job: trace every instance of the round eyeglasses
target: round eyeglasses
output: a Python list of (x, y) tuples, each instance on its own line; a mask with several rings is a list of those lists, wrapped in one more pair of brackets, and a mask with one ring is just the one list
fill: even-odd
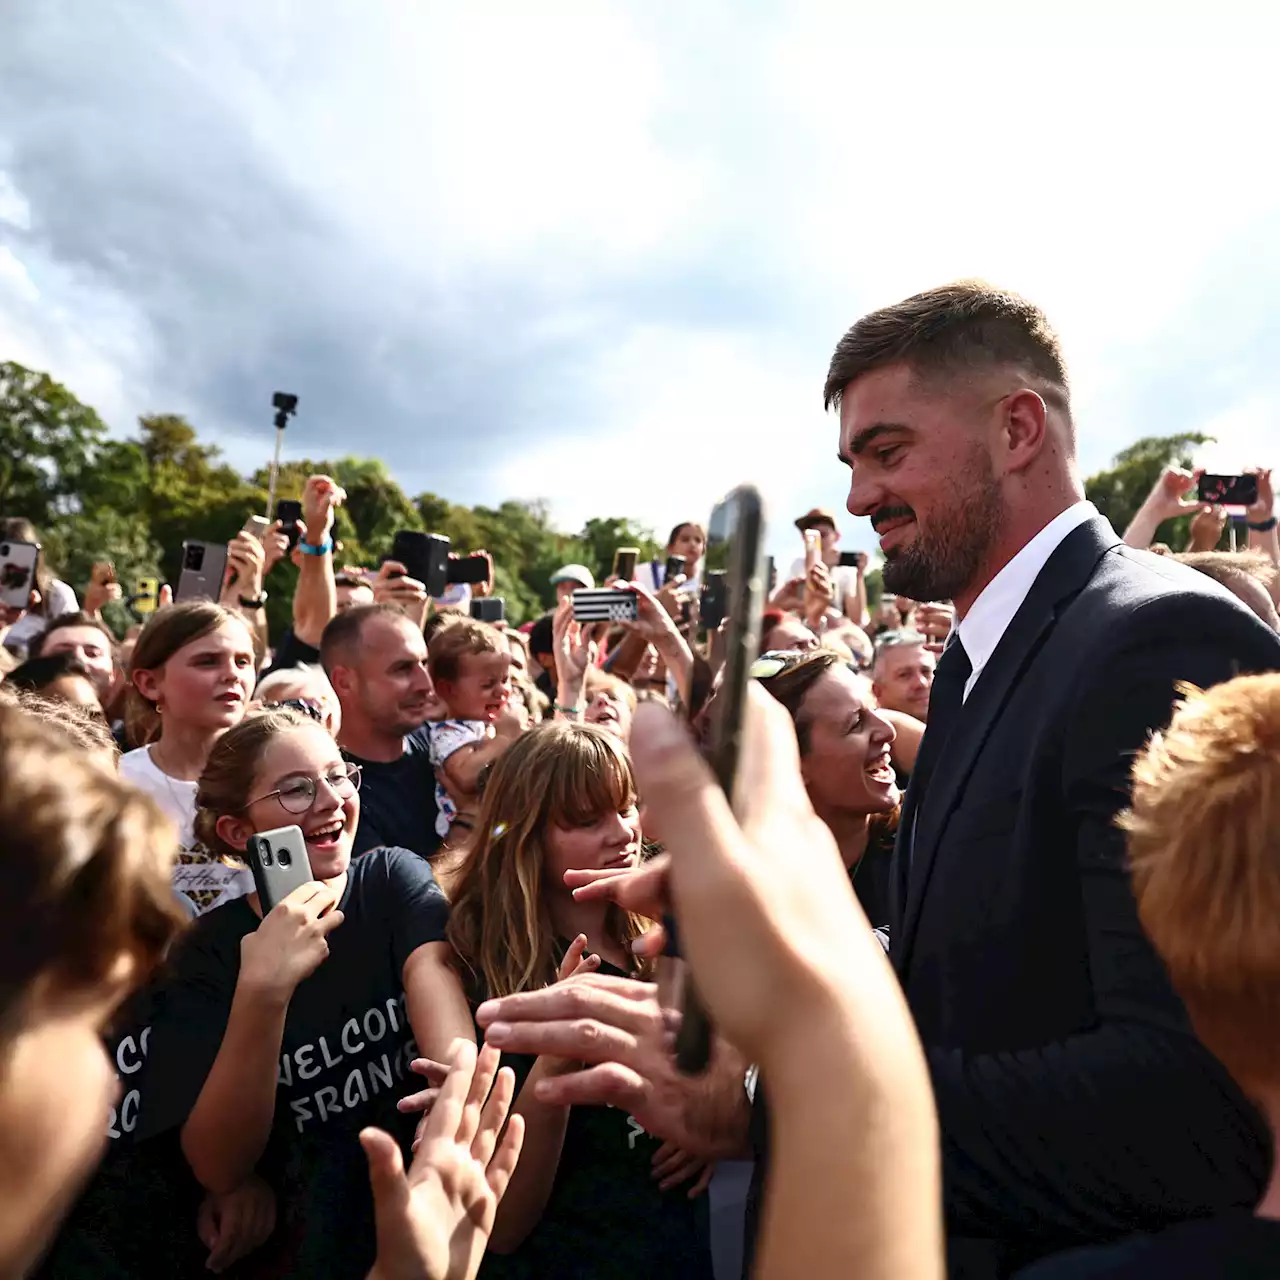
[(336, 795), (343, 799), (349, 798), (359, 790), (362, 776), (362, 766), (348, 762), (331, 769), (319, 779), (301, 774), (286, 778), (279, 788), (248, 803), (245, 808), (268, 799), (276, 799), (287, 812), (301, 814), (308, 812), (316, 802), (318, 782), (322, 780)]

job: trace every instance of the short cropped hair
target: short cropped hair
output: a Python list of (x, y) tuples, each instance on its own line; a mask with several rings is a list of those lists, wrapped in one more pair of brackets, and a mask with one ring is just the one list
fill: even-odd
[(108, 651), (114, 654), (116, 646), (115, 636), (101, 619), (81, 611), (58, 615), (49, 621), (43, 631), (33, 639), (29, 648), (29, 658), (40, 657), (50, 638), (60, 630), (72, 627), (86, 627), (93, 628), (101, 632), (106, 642)]
[(17, 690), (42, 691), (58, 680), (71, 676), (76, 676), (93, 683), (93, 678), (88, 668), (68, 651), (47, 656), (30, 658), (14, 669), (7, 677), (7, 682)]
[(489, 624), (468, 618), (463, 618), (439, 630), (432, 638), (428, 647), (428, 669), (433, 682), (441, 681), (450, 682), (458, 679), (461, 661), (465, 657), (494, 653), (509, 657), (509, 650), (501, 633)]
[(1131, 808), (1119, 820), (1127, 831), (1132, 876), (1141, 922), (1165, 964), (1199, 1036), (1248, 1094), (1274, 1090), (1280, 1082), (1280, 768), (1280, 673), (1241, 677), (1203, 692), (1191, 690), (1165, 732), (1157, 734), (1134, 763)]
[(824, 389), (824, 407), (838, 409), (846, 386), (871, 370), (903, 363), (922, 376), (943, 375), (978, 366), (1016, 365), (1035, 379), (1043, 396), (1069, 414), (1069, 380), (1059, 340), (1041, 309), (1017, 294), (980, 281), (964, 280), (926, 291), (863, 316), (841, 338), (832, 357)]
[(462, 609), (452, 606), (446, 606), (434, 611), (425, 624), (423, 630), (425, 639), (429, 645), (434, 636), (442, 629), (459, 621), (468, 619), (471, 615)]
[(327, 623), (321, 636), (320, 649), (321, 664), (331, 680), (335, 667), (349, 663), (361, 640), (365, 626), (374, 618), (387, 617), (401, 621), (408, 621), (405, 614), (393, 604), (375, 603), (355, 607), (337, 614)]

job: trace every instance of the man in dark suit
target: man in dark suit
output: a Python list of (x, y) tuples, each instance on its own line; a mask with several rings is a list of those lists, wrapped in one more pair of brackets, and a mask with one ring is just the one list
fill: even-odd
[(826, 403), (840, 408), (842, 460), (851, 468), (850, 513), (869, 517), (882, 540), (885, 590), (921, 600), (954, 599), (958, 621), (934, 678), (930, 720), (906, 799), (897, 849), (891, 951), (930, 1062), (943, 1139), (945, 1202), (953, 1276), (996, 1277), (1053, 1250), (1253, 1203), (1266, 1178), (1266, 1131), (1218, 1063), (1195, 1041), (1183, 1008), (1138, 923), (1115, 816), (1126, 804), (1131, 759), (1152, 732), (1168, 722), (1181, 682), (1207, 687), (1239, 673), (1280, 668), (1280, 639), (1217, 585), (1171, 561), (1127, 548), (1084, 497), (1076, 464), (1068, 382), (1058, 340), (1037, 307), (983, 284), (963, 283), (929, 291), (863, 318), (839, 341), (826, 384)]

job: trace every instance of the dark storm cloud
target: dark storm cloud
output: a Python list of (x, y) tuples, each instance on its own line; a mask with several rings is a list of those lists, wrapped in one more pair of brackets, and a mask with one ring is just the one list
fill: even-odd
[[(465, 498), (482, 488), (485, 456), (527, 436), (583, 434), (594, 426), (579, 374), (597, 350), (632, 324), (682, 311), (681, 320), (725, 322), (764, 305), (756, 286), (735, 274), (678, 262), (638, 278), (615, 277), (568, 300), (590, 326), (554, 336), (538, 326), (549, 308), (544, 286), (507, 271), (475, 270), (449, 295), (392, 257), (371, 227), (366, 238), (288, 177), (216, 76), (178, 5), (30, 5), (8, 22), (0, 62), (0, 162), (31, 207), (29, 231), (1, 231), (24, 261), (50, 260), (123, 297), (144, 316), (159, 346), (149, 394), (167, 398), (138, 408), (186, 412), (201, 427), (241, 436), (268, 424), (270, 391), (287, 388), (301, 395), (300, 430), (291, 442), (314, 456), (350, 451), (382, 455), (410, 482)], [(256, 71), (268, 77), (300, 70), (259, 50)]]

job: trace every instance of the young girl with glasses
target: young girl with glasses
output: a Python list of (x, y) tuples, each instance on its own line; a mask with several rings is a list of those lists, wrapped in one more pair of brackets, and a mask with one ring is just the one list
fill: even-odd
[(408, 1162), (414, 1119), (397, 1113), (396, 1100), (411, 1089), (408, 1064), (419, 1055), (446, 1062), (456, 1038), (474, 1038), (471, 1019), (445, 936), (448, 908), (425, 860), (403, 849), (377, 848), (351, 862), (351, 848), (359, 817), (359, 766), (347, 762), (322, 726), (291, 709), (254, 713), (220, 739), (200, 780), (196, 831), (206, 847), (227, 858), (241, 858), (252, 835), (289, 825), (301, 828), (313, 877), (264, 916), (255, 893), (202, 916), (176, 958), (174, 975), (153, 1028), (151, 1055), (164, 1071), (144, 1101), (140, 1127), (150, 1133), (181, 1125), (181, 1148), (200, 1183), (216, 1193), (238, 1185), (257, 1169), (276, 1189), (282, 1205), (277, 1247), (289, 1273), (314, 1277), (364, 1275), (374, 1257), (373, 1213), (366, 1164), (356, 1135), (374, 1123), (400, 1139)]
[[(452, 914), (449, 931), (471, 997), (477, 1004), (487, 998), (537, 989), (584, 968), (618, 976), (648, 976), (630, 946), (649, 923), (605, 902), (579, 903), (563, 882), (566, 871), (636, 865), (642, 840), (630, 761), (616, 735), (581, 723), (558, 721), (536, 727), (514, 742), (492, 768), (477, 815), (475, 835), (451, 881)], [(520, 1089), (514, 1109), (526, 1119), (525, 1147), (494, 1227), (482, 1278), (573, 1276), (583, 1278), (659, 1276), (666, 1280), (700, 1280), (711, 1275), (704, 1198), (693, 1200), (705, 1167), (662, 1144), (621, 1111), (605, 1107), (557, 1107), (535, 1097), (537, 1082), (574, 1065), (547, 1056), (511, 1058)]]

